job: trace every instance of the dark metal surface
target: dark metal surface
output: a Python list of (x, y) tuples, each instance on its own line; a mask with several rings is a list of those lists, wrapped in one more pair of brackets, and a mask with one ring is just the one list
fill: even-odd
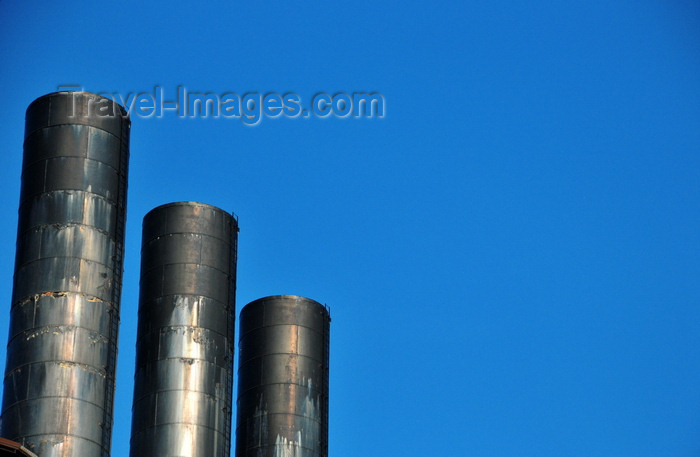
[(233, 216), (215, 207), (199, 203), (183, 202), (161, 206), (148, 213), (144, 219), (143, 230), (136, 369), (130, 456), (135, 457), (229, 457), (231, 429), (236, 263), (238, 223)]
[(330, 315), (326, 307), (310, 299), (292, 295), (278, 295), (255, 300), (244, 307), (240, 317), (240, 327), (236, 443), (236, 457), (328, 457), (328, 386)]
[(18, 442), (41, 457), (108, 457), (110, 452), (123, 257), (130, 123), (122, 108), (107, 99), (85, 92), (61, 92), (47, 95), (34, 101), (27, 109), (15, 269), (4, 385), (1, 436)]

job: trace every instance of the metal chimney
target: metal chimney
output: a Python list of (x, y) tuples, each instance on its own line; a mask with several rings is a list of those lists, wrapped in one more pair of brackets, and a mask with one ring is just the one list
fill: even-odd
[(123, 108), (107, 98), (84, 92), (57, 92), (38, 98), (27, 108), (15, 270), (8, 340), (0, 436), (17, 442), (42, 457), (108, 457), (110, 452), (123, 257), (130, 123)]
[(236, 443), (236, 457), (328, 457), (328, 387), (330, 315), (326, 307), (311, 299), (292, 295), (277, 295), (256, 300), (243, 307), (240, 318), (240, 325)]
[(143, 229), (136, 369), (130, 456), (135, 457), (229, 457), (231, 426), (237, 241), (238, 225), (235, 218), (221, 209), (201, 203), (183, 202), (159, 206), (144, 217)]

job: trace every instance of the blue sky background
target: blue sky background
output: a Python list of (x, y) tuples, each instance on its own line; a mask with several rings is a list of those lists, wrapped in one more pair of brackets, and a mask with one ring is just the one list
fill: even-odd
[(28, 2), (5, 0), (0, 1), (0, 86), (4, 87), (0, 112), (2, 218), (0, 224), (0, 335), (5, 338), (10, 307), (25, 109), (31, 101), (63, 84), (76, 83), (91, 91), (150, 92), (156, 84), (172, 95), (180, 84), (192, 91), (298, 93), (307, 103), (316, 92), (378, 91), (387, 99), (384, 119), (265, 119), (256, 128), (226, 119), (133, 119), (126, 255), (113, 452), (114, 457), (128, 456), (142, 216), (156, 205), (179, 200), (199, 200), (235, 212), (241, 221), (237, 307), (269, 294), (298, 293), (328, 304), (332, 309), (330, 456), (619, 457), (700, 456), (700, 103), (700, 3), (680, 0), (431, 2), (319, 1), (193, 2), (181, 7), (169, 2)]

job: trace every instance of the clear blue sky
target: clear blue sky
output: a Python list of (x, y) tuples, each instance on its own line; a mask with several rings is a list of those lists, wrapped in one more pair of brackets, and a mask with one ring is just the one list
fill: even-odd
[(0, 0), (1, 163), (0, 276), (0, 338), (6, 338), (10, 305), (25, 108), (31, 101), (63, 84), (76, 83), (91, 91), (150, 92), (156, 84), (172, 95), (180, 84), (192, 91), (298, 93), (307, 103), (316, 92), (382, 92), (387, 103), (384, 119), (265, 119), (254, 128), (233, 119), (133, 119), (126, 252), (113, 456), (128, 456), (142, 216), (153, 207), (170, 201), (197, 200), (235, 212), (241, 220), (237, 306), (268, 294), (301, 294), (328, 304), (332, 308), (330, 456), (599, 457), (675, 457), (700, 456), (700, 4), (688, 0), (428, 2), (318, 1), (193, 2), (181, 7), (171, 3), (124, 1), (97, 8), (92, 2), (29, 2)]

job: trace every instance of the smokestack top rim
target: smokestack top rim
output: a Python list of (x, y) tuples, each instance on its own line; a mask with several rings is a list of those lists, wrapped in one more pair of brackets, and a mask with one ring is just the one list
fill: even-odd
[(122, 105), (111, 98), (100, 95), (92, 92), (86, 91), (57, 91), (45, 94), (33, 100), (28, 106), (25, 113), (29, 113), (30, 109), (37, 103), (42, 100), (47, 98), (67, 95), (74, 96), (79, 95), (93, 97), (108, 100), (120, 109), (123, 118), (128, 119), (129, 117), (126, 108)]
[(268, 300), (281, 299), (294, 299), (304, 301), (309, 301), (323, 306), (321, 303), (308, 297), (300, 295), (294, 294), (273, 294), (256, 299), (248, 303), (248, 304), (260, 301)]
[(236, 223), (238, 222), (238, 217), (235, 213), (227, 211), (219, 207), (210, 204), (194, 201), (178, 201), (160, 205), (154, 208), (147, 212), (144, 218), (150, 215), (168, 208), (171, 207), (178, 207), (182, 206), (187, 207), (201, 207), (210, 209), (217, 212), (223, 213), (227, 215), (231, 216)]
[(260, 302), (282, 300), (293, 300), (307, 303), (311, 305), (316, 306), (322, 309), (327, 313), (330, 319), (330, 309), (328, 306), (310, 298), (304, 296), (291, 294), (280, 294), (276, 295), (271, 295), (259, 298), (251, 301), (241, 308), (241, 315), (250, 305), (254, 306)]

